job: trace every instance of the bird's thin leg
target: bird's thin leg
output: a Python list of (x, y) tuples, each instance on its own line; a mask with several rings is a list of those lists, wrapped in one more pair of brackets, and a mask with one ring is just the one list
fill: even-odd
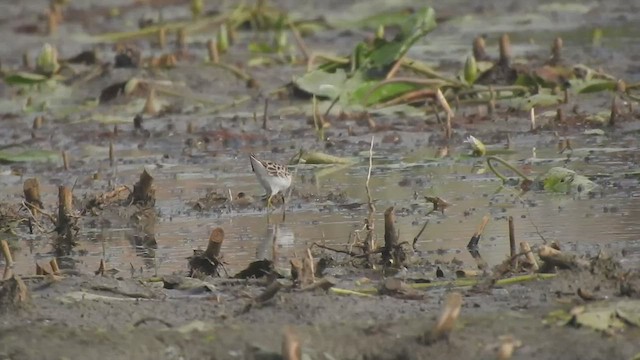
[(284, 193), (282, 194), (283, 200), (283, 208), (282, 221), (285, 222), (286, 212), (286, 198), (284, 194)]

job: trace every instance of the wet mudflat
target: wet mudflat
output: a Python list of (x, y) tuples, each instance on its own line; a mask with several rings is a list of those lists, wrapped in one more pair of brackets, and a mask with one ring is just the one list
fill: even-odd
[[(559, 4), (552, 2), (514, 2), (505, 8), (472, 1), (435, 6), (434, 12), (411, 2), (324, 2), (319, 10), (293, 2), (205, 3), (182, 1), (85, 3), (52, 1), (3, 5), (2, 100), (0, 228), (13, 259), (0, 288), (0, 357), (9, 359), (48, 358), (235, 359), (404, 359), (441, 358), (634, 359), (639, 353), (640, 250), (637, 83), (640, 79), (635, 57), (639, 29), (633, 3)], [(249, 154), (288, 165), (294, 183), (269, 211), (249, 161)], [(34, 182), (37, 178), (40, 207), (30, 199)], [(87, 49), (83, 63), (69, 60)], [(574, 172), (549, 175), (555, 167)], [(493, 172), (488, 162), (505, 161)], [(233, 40), (224, 50), (226, 31)], [(53, 47), (60, 61), (50, 61)]]

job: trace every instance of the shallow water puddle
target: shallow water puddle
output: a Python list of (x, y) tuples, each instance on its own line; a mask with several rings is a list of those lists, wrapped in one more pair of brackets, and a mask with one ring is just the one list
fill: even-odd
[[(219, 226), (225, 230), (223, 253), (230, 274), (234, 274), (256, 258), (271, 258), (274, 236), (279, 266), (288, 267), (288, 258), (302, 254), (314, 241), (342, 249), (349, 243), (352, 232), (362, 228), (367, 213), (365, 183), (367, 167), (366, 160), (349, 167), (338, 167), (328, 175), (313, 176), (319, 172), (326, 174), (329, 167), (300, 166), (292, 169), (296, 175), (293, 194), (284, 224), (280, 208), (270, 215), (270, 223), (261, 205), (235, 210), (226, 208), (204, 211), (193, 210), (189, 204), (213, 189), (221, 194), (245, 192), (259, 198), (262, 191), (244, 159), (217, 157), (215, 164), (164, 166), (151, 170), (155, 179), (158, 219), (154, 229), (157, 249), (137, 246), (133, 231), (124, 219), (100, 216), (89, 226), (84, 226), (76, 251), (79, 269), (96, 270), (100, 259), (105, 258), (108, 268), (120, 269), (125, 277), (130, 271), (147, 275), (186, 271), (188, 258), (194, 249), (204, 247), (212, 229)], [(395, 205), (401, 241), (413, 241), (426, 219), (425, 214), (433, 207), (424, 200), (424, 195), (439, 196), (453, 204), (444, 212), (429, 215), (429, 224), (417, 243), (417, 249), (431, 261), (458, 259), (475, 266), (465, 247), (484, 215), (490, 213), (491, 219), (480, 242), (480, 253), (491, 266), (500, 262), (509, 254), (507, 217), (514, 216), (517, 240), (538, 244), (546, 241), (557, 241), (575, 251), (595, 253), (600, 249), (617, 254), (625, 247), (637, 246), (640, 238), (640, 227), (636, 220), (640, 214), (640, 195), (637, 178), (625, 180), (617, 188), (600, 179), (603, 191), (590, 198), (531, 191), (520, 198), (515, 190), (506, 188), (499, 192), (500, 184), (491, 173), (476, 174), (474, 166), (484, 162), (472, 159), (459, 162), (445, 161), (437, 163), (397, 164), (377, 158), (370, 184), (377, 211), (376, 224), (379, 245), (383, 243), (384, 209)], [(38, 235), (30, 242), (32, 249), (24, 245), (15, 255), (19, 273), (31, 273), (34, 261), (48, 260), (51, 250), (48, 235)], [(600, 154), (588, 163), (573, 160), (569, 165), (585, 174), (602, 173), (602, 168), (626, 166), (624, 162), (612, 162), (609, 156)], [(133, 183), (139, 171), (137, 166), (128, 166), (116, 175), (119, 183)], [(43, 185), (44, 204), (54, 204), (55, 186)], [(539, 174), (557, 163), (533, 162), (532, 170)], [(346, 198), (344, 207), (323, 199), (330, 193)], [(522, 165), (516, 160), (528, 157), (524, 151), (509, 157), (512, 163)], [(541, 151), (539, 157), (558, 158), (556, 153)], [(17, 195), (22, 191), (17, 185), (9, 188)], [(80, 189), (75, 191), (76, 197), (86, 191)]]

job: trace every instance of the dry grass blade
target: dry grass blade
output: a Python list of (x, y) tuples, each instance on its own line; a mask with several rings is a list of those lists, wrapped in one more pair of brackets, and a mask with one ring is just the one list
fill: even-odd
[(452, 118), (456, 115), (454, 113), (440, 89), (437, 89), (436, 94), (436, 98), (438, 102), (443, 109), (446, 113), (446, 114)]

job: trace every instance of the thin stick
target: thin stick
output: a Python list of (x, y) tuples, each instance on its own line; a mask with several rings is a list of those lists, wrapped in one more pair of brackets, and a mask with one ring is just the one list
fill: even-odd
[(64, 170), (67, 171), (69, 170), (69, 159), (68, 154), (66, 151), (62, 151), (62, 155), (63, 165)]
[(373, 151), (372, 153), (374, 142), (374, 136), (372, 136), (370, 144), (369, 157), (369, 165), (367, 177), (365, 185), (366, 185), (366, 189), (368, 201), (368, 205), (370, 213), (376, 212), (375, 211), (375, 207), (372, 200), (369, 183), (370, 183), (371, 174), (372, 170), (372, 159)]
[(532, 107), (530, 111), (530, 115), (531, 131), (537, 130), (536, 129), (536, 125), (535, 112), (535, 108)]
[(15, 264), (14, 263), (7, 240), (0, 240), (0, 243), (2, 251), (3, 256), (5, 260), (6, 266), (11, 267)]
[(511, 263), (512, 267), (513, 267), (517, 266), (517, 262), (515, 236), (514, 223), (513, 216), (509, 216), (508, 220), (509, 238), (510, 249)]
[(109, 159), (110, 167), (113, 167), (115, 163), (114, 148), (113, 142), (110, 142), (109, 147)]
[(451, 115), (448, 113), (447, 112), (446, 121), (445, 136), (447, 140), (450, 140), (452, 135), (451, 120)]
[(394, 77), (399, 70), (403, 63), (404, 56), (401, 57), (401, 58), (397, 60), (391, 68), (387, 75), (386, 74), (385, 80), (388, 80)]
[(210, 40), (207, 42), (207, 46), (209, 57), (210, 62), (217, 64), (219, 63), (219, 55), (217, 43), (215, 40)]
[(13, 272), (12, 269), (14, 264), (7, 240), (0, 240), (0, 246), (6, 263), (4, 271), (2, 278), (3, 280), (11, 278), (13, 276)]
[(305, 62), (308, 62), (310, 58), (309, 53), (309, 51), (301, 35), (296, 27), (293, 23), (292, 21), (288, 21), (288, 24), (293, 36), (296, 43), (305, 60)]
[[(412, 245), (413, 250), (416, 251), (416, 245), (419, 240), (420, 237), (426, 228), (429, 222), (429, 220), (427, 219), (418, 234), (414, 237)], [(432, 210), (430, 213), (433, 212)]]
[(616, 120), (619, 114), (619, 110), (617, 104), (617, 95), (614, 94), (611, 103), (611, 109), (610, 116), (608, 124), (610, 126), (614, 126), (616, 122)]
[(269, 98), (265, 98), (264, 104), (263, 119), (263, 124), (262, 126), (263, 130), (268, 130), (268, 125), (267, 127), (268, 119), (268, 112)]

